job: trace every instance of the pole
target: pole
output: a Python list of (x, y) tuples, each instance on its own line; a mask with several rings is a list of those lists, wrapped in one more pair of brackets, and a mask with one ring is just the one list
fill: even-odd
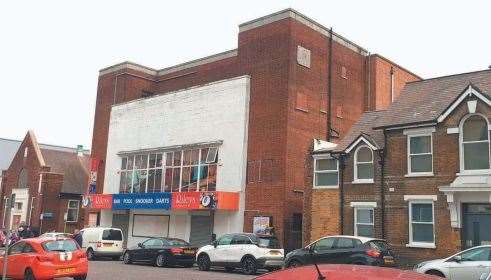
[(7, 211), (6, 216), (8, 217), (7, 228), (7, 232), (5, 249), (3, 259), (3, 261), (2, 280), (6, 280), (7, 278), (7, 273), (8, 265), (7, 267), (8, 259), (8, 253), (10, 246), (11, 231), (10, 226), (11, 219), (10, 218), (11, 214), (11, 210), (15, 204), (15, 194), (12, 194), (10, 199), (8, 200), (9, 205), (6, 205), (6, 213)]

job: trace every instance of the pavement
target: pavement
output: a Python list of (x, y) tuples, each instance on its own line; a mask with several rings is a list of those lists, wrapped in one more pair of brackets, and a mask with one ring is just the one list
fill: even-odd
[(89, 261), (89, 270), (88, 279), (91, 280), (143, 280), (160, 280), (164, 279), (183, 280), (220, 280), (222, 279), (233, 280), (252, 279), (257, 276), (251, 276), (243, 275), (238, 269), (236, 272), (228, 273), (221, 269), (218, 269), (205, 272), (199, 271), (197, 267), (189, 268), (174, 267), (168, 268), (159, 268), (151, 265), (137, 264), (125, 265), (120, 261), (98, 260), (98, 261)]

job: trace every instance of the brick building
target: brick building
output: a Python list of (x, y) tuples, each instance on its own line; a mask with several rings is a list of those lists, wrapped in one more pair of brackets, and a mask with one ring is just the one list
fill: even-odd
[[(311, 172), (306, 182), (314, 184), (311, 198), (306, 201), (306, 208), (312, 207), (312, 226), (306, 229), (314, 240), (322, 235), (335, 234), (364, 235), (387, 239), (399, 254), (402, 260), (410, 262), (448, 256), (462, 249), (491, 243), (491, 199), (489, 122), (491, 115), (491, 69), (407, 83), (395, 102), (385, 110), (365, 113), (338, 145), (317, 141), (313, 153), (313, 160), (307, 165)], [(316, 170), (312, 173), (314, 161)]]
[[(44, 232), (54, 230), (60, 232), (72, 232), (76, 228), (81, 229), (85, 223), (81, 205), (82, 194), (85, 190), (88, 180), (88, 167), (89, 151), (80, 148), (76, 149), (51, 145), (38, 144), (33, 132), (29, 131), (22, 142), (18, 143), (18, 148), (10, 163), (8, 169), (4, 171), (4, 176), (2, 182), (1, 214), (0, 215), (2, 227), (16, 229), (20, 223), (25, 223)], [(15, 204), (9, 216), (6, 215), (6, 204), (12, 193), (16, 194)], [(65, 223), (65, 213), (68, 217)]]
[[(310, 158), (310, 139), (328, 139), (334, 142), (346, 134), (354, 122), (366, 111), (386, 108), (397, 95), (406, 82), (420, 79), (419, 77), (379, 55), (371, 55), (368, 51), (349, 40), (294, 10), (288, 9), (244, 23), (239, 26), (238, 48), (229, 51), (159, 70), (127, 62), (101, 69), (99, 78), (91, 155), (95, 163), (93, 184), (97, 193), (116, 194), (120, 192), (121, 172), (129, 172), (120, 168), (107, 170), (108, 161), (114, 167), (117, 160), (121, 164), (127, 154), (136, 154), (144, 150), (155, 150), (165, 155), (167, 151), (174, 153), (177, 146), (187, 145), (188, 149), (198, 146), (198, 142), (191, 143), (176, 130), (167, 132), (166, 125), (162, 124), (161, 139), (153, 141), (147, 131), (155, 131), (152, 122), (147, 126), (127, 119), (119, 122), (119, 118), (124, 115), (124, 107), (150, 106), (154, 102), (164, 102), (165, 98), (176, 101), (181, 92), (185, 97), (188, 92), (199, 94), (213, 89), (210, 85), (224, 85), (241, 76), (249, 81), (244, 87), (249, 100), (238, 109), (247, 107), (244, 139), (240, 141), (246, 148), (242, 151), (246, 175), (234, 189), (240, 197), (237, 221), (241, 221), (238, 227), (228, 227), (229, 230), (252, 231), (255, 217), (269, 217), (269, 222), (286, 248), (295, 248), (301, 245), (304, 195), (305, 162)], [(119, 211), (102, 213), (107, 224), (115, 224), (114, 220), (128, 220), (135, 212)], [(127, 142), (126, 147), (111, 141), (110, 137), (113, 123), (130, 129), (126, 136), (118, 133), (117, 140)], [(158, 116), (176, 116), (175, 108), (161, 109), (145, 119), (160, 121)], [(227, 167), (220, 163), (224, 151), (218, 151), (218, 179)], [(182, 119), (183, 127), (197, 128), (189, 119)], [(198, 107), (196, 113), (204, 120), (212, 116), (200, 111)], [(228, 142), (218, 136), (216, 140), (225, 148)], [(217, 183), (216, 192), (231, 187)], [(175, 233), (184, 238), (190, 237), (189, 233)], [(183, 218), (189, 230), (189, 217)], [(223, 112), (228, 112), (227, 104), (223, 104)], [(92, 209), (92, 215), (100, 212), (96, 209)], [(173, 211), (166, 212), (173, 219)], [(165, 187), (153, 191), (166, 191)], [(229, 130), (223, 137), (235, 131)], [(191, 217), (199, 213), (190, 212)], [(139, 114), (147, 112), (144, 108)], [(132, 223), (125, 222), (124, 227)]]

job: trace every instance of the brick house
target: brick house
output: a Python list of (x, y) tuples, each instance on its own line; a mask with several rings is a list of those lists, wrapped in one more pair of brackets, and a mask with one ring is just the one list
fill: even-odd
[[(88, 180), (88, 167), (89, 151), (80, 148), (76, 149), (50, 145), (38, 144), (33, 132), (29, 131), (19, 146), (7, 170), (4, 171), (4, 177), (2, 181), (1, 217), (1, 224), (14, 230), (23, 222), (43, 232), (51, 231), (70, 232), (77, 228), (83, 228), (84, 222), (84, 215), (81, 209), (81, 202), (82, 194), (85, 190)], [(10, 217), (6, 216), (6, 203), (13, 192), (17, 195)], [(66, 212), (68, 221), (63, 220)]]
[(323, 235), (340, 234), (372, 236), (388, 240), (399, 254), (403, 262), (409, 262), (447, 256), (462, 249), (491, 242), (491, 198), (489, 121), (491, 116), (491, 69), (407, 83), (395, 102), (385, 110), (366, 112), (337, 145), (315, 140), (311, 161), (305, 167), (311, 171), (305, 182), (313, 185), (310, 198), (306, 200), (306, 207), (311, 209), (312, 227), (303, 229), (311, 233), (311, 241)]
[[(240, 226), (236, 230), (252, 232), (254, 217), (269, 217), (276, 234), (287, 249), (299, 247), (303, 238), (302, 234), (305, 168), (304, 164), (310, 156), (309, 147), (312, 138), (327, 139), (336, 142), (347, 133), (350, 128), (366, 110), (385, 109), (399, 93), (405, 82), (421, 79), (412, 73), (379, 55), (373, 55), (360, 46), (294, 10), (288, 9), (239, 25), (238, 48), (160, 70), (153, 69), (130, 62), (126, 62), (102, 69), (99, 75), (91, 158), (96, 162), (94, 173), (95, 192), (99, 194), (117, 194), (121, 181), (120, 174), (128, 169), (106, 171), (108, 160), (121, 162), (124, 154), (138, 153), (142, 150), (159, 150), (162, 154), (184, 144), (191, 149), (199, 142), (189, 143), (174, 130), (175, 135), (160, 135), (161, 140), (150, 141), (150, 136), (144, 132), (153, 128), (152, 116), (145, 117), (147, 125), (136, 122), (131, 134), (126, 137), (121, 136), (118, 141), (128, 141), (128, 147), (120, 147), (109, 139), (110, 132), (112, 123), (118, 124), (115, 111), (121, 112), (125, 106), (151, 104), (152, 100), (165, 103), (163, 95), (171, 97), (201, 89), (214, 90), (209, 86), (228, 82), (239, 77), (248, 77), (247, 93), (249, 101), (243, 106), (247, 106), (247, 121), (244, 141), (246, 146), (242, 157), (245, 161), (246, 178), (240, 182), (235, 190), (240, 194), (239, 218), (233, 223)], [(121, 219), (128, 221), (128, 212), (115, 212), (102, 219), (109, 224), (121, 223)], [(96, 209), (91, 209), (91, 215), (107, 215)], [(226, 167), (218, 163), (218, 178)], [(214, 116), (204, 114), (199, 117), (205, 120)], [(190, 233), (175, 233), (186, 239)], [(196, 127), (187, 120), (182, 126)], [(172, 115), (174, 109), (159, 113)], [(216, 190), (228, 188), (217, 184)], [(169, 136), (173, 136), (173, 141), (163, 140)], [(172, 209), (168, 214), (174, 220)], [(211, 223), (216, 229), (221, 226)], [(185, 221), (189, 222), (189, 217), (181, 219)], [(223, 154), (218, 154), (219, 162)], [(197, 109), (196, 114), (204, 113)]]

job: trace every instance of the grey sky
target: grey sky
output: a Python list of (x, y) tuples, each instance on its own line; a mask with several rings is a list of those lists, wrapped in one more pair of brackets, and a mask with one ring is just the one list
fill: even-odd
[(130, 1), (65, 1), (3, 1), (0, 5), (0, 114), (0, 137), (21, 139), (29, 128), (34, 130), (40, 142), (71, 146), (79, 144), (89, 147), (91, 142), (98, 73), (98, 69), (127, 60), (155, 68), (162, 68), (237, 47), (238, 24), (289, 7), (294, 8), (364, 47), (373, 53), (379, 53), (425, 78), (484, 69), (491, 64), (491, 40), (490, 1), (342, 1)]

